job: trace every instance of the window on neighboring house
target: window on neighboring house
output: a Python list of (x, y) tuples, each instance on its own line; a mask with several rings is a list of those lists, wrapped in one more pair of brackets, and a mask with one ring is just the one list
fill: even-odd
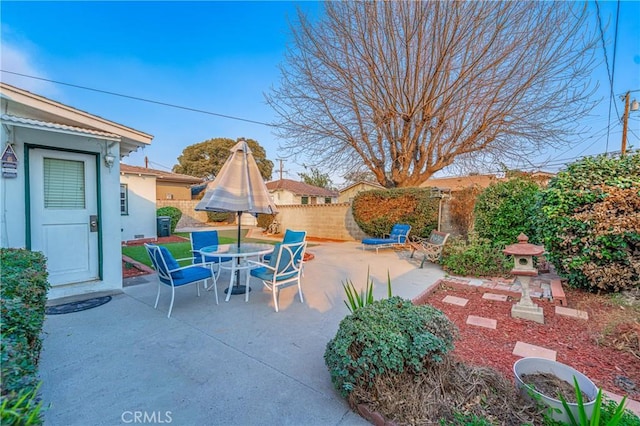
[(327, 197), (324, 199), (324, 203), (327, 204), (331, 204), (332, 200), (332, 199), (333, 198)]
[(126, 184), (120, 184), (120, 203), (121, 215), (128, 215), (128, 189)]
[(301, 199), (301, 204), (305, 205), (309, 204), (309, 197), (307, 196), (302, 196)]

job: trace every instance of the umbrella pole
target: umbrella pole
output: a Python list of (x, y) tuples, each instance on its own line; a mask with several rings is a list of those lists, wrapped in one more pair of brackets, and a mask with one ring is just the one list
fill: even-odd
[[(229, 289), (225, 290), (225, 293), (231, 291), (232, 295), (240, 294), (244, 294), (247, 290), (245, 285), (240, 285), (240, 257), (237, 257), (236, 280), (235, 284)], [(238, 211), (237, 214), (238, 225), (237, 230), (237, 244), (238, 252), (240, 251), (241, 243), (241, 219), (242, 211)], [(248, 291), (251, 291), (251, 288), (248, 288)]]
[[(237, 215), (238, 224), (237, 231), (237, 244), (238, 252), (240, 251), (241, 243), (241, 216), (242, 212), (238, 210)], [(240, 288), (240, 270), (239, 267), (236, 271), (236, 287)], [(238, 268), (240, 265), (240, 257), (238, 257), (237, 260)]]

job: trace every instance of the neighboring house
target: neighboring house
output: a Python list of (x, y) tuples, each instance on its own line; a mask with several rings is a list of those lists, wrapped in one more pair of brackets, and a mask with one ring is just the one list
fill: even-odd
[(121, 174), (127, 173), (133, 175), (138, 174), (143, 175), (148, 174), (152, 174), (156, 176), (156, 186), (155, 199), (182, 200), (189, 200), (193, 199), (191, 186), (204, 183), (204, 179), (188, 175), (180, 174), (159, 170), (153, 169), (146, 167), (133, 166), (121, 164)]
[[(42, 252), (47, 258), (48, 277), (51, 287), (48, 295), (49, 299), (95, 292), (122, 289), (122, 268), (120, 231), (121, 227), (120, 202), (118, 196), (120, 182), (119, 159), (151, 143), (151, 135), (4, 83), (0, 83), (1, 119), (1, 137), (3, 156), (0, 205), (1, 225), (1, 247), (22, 248)], [(17, 159), (11, 158), (10, 151), (15, 152)]]
[(477, 175), (473, 175), (438, 178), (430, 178), (419, 186), (422, 187), (431, 187), (443, 189), (447, 189), (453, 192), (459, 191), (466, 188), (472, 187), (485, 188), (492, 184), (501, 180), (503, 180), (494, 175)]
[(126, 241), (141, 239), (156, 238), (157, 234), (156, 207), (156, 200), (192, 200), (191, 185), (202, 183), (203, 179), (190, 176), (142, 167), (120, 164), (120, 206), (122, 218), (121, 240)]
[[(459, 191), (463, 189), (475, 186), (482, 189), (486, 188), (492, 184), (510, 179), (503, 176), (472, 174), (473, 175), (438, 178), (431, 178), (424, 182), (420, 187), (433, 187), (443, 189), (447, 189), (453, 192)], [(551, 178), (556, 176), (552, 173), (540, 171), (529, 173), (522, 173), (542, 185), (546, 185)]]
[(272, 195), (274, 203), (278, 205), (305, 205), (328, 204), (332, 204), (337, 202), (339, 194), (338, 192), (300, 182), (287, 179), (282, 179), (266, 183), (267, 188)]
[(365, 191), (377, 189), (385, 189), (385, 187), (375, 182), (359, 181), (344, 188), (339, 191), (338, 203), (352, 202), (355, 196), (359, 193)]

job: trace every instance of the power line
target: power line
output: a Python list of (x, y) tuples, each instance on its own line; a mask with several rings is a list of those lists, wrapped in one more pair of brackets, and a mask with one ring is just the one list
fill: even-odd
[(53, 80), (29, 75), (11, 71), (0, 69), (0, 72), (3, 72), (24, 77), (48, 82), (86, 90), (134, 100), (185, 110), (234, 120), (271, 127), (276, 127), (272, 124), (263, 122), (239, 117), (222, 114), (194, 108), (182, 106), (174, 104), (133, 96), (84, 86), (68, 83)]
[[(610, 87), (609, 101), (607, 135), (606, 143), (605, 152), (608, 151), (609, 139), (610, 134), (612, 101), (614, 97), (613, 92), (613, 74), (609, 66), (607, 51), (606, 46), (602, 24), (601, 14), (599, 6), (598, 1), (594, 1), (596, 8), (599, 27), (600, 33), (600, 37), (604, 54), (605, 63)], [(617, 30), (616, 35), (617, 37)], [(614, 48), (615, 50), (615, 43)], [(619, 8), (619, 2), (618, 5)]]

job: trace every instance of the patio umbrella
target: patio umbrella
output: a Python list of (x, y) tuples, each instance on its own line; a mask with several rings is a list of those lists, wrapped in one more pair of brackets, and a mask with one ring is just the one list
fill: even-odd
[[(195, 210), (200, 211), (227, 212), (236, 212), (238, 220), (237, 243), (239, 250), (241, 241), (241, 215), (245, 212), (257, 214), (262, 213), (273, 214), (278, 212), (272, 200), (247, 142), (243, 139), (239, 139), (238, 143), (231, 149), (231, 154), (222, 167), (214, 180), (208, 184), (207, 189), (201, 201), (196, 205)], [(239, 269), (236, 278), (236, 286), (232, 289), (232, 294), (244, 293), (244, 288), (239, 287)]]

